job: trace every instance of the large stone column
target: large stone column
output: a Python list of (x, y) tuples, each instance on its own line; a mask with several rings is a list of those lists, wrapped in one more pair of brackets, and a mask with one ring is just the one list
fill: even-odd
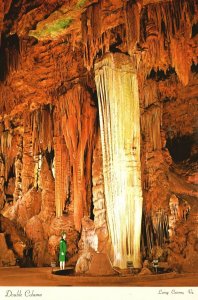
[(113, 54), (109, 53), (100, 61), (95, 64), (95, 76), (99, 105), (99, 111), (101, 134), (103, 157), (103, 167), (108, 224), (114, 250), (114, 258), (113, 265), (122, 268), (126, 268), (127, 261), (133, 261), (134, 267), (140, 267), (141, 263), (140, 254), (140, 245), (142, 206), (141, 172), (140, 159), (140, 120), (139, 101), (137, 77), (132, 60), (129, 56), (118, 53)]

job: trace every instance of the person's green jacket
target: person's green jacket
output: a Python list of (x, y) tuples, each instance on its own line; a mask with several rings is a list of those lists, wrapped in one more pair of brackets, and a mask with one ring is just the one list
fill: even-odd
[(59, 257), (59, 261), (65, 261), (66, 257), (67, 247), (66, 241), (62, 238), (60, 241), (60, 248)]

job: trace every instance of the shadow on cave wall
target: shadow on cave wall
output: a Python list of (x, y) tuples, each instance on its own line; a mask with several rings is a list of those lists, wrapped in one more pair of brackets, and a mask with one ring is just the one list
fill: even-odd
[(3, 35), (1, 39), (0, 54), (0, 81), (4, 81), (7, 77), (8, 73), (9, 75), (10, 70), (17, 70), (19, 63), (19, 58), (20, 46), (19, 38), (17, 34), (13, 34), (12, 36), (6, 37)]

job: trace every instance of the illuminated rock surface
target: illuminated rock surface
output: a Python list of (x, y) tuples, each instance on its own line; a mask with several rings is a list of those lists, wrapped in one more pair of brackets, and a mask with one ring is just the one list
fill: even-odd
[[(50, 265), (51, 261), (57, 261), (60, 234), (64, 230), (67, 235), (69, 264), (75, 264), (81, 257), (80, 241), (84, 240), (82, 220), (91, 219), (98, 242), (99, 257), (94, 249), (95, 259), (109, 257), (112, 265), (125, 269), (128, 261), (132, 261), (135, 266), (140, 266), (146, 260), (152, 261), (156, 256), (175, 270), (192, 271), (197, 270), (197, 212), (197, 156), (198, 152), (197, 141), (197, 0), (144, 0), (128, 1), (72, 0), (28, 1), (0, 0), (0, 197), (2, 245), (12, 250), (8, 264), (19, 258), (21, 265)], [(9, 234), (11, 242), (2, 238)], [(87, 264), (87, 273), (92, 264)], [(1, 264), (5, 260), (1, 253)], [(86, 257), (90, 251), (83, 251)]]
[(106, 56), (102, 61), (96, 64), (96, 78), (97, 92), (99, 96), (99, 109), (103, 156), (103, 166), (105, 193), (108, 223), (114, 250), (114, 260), (113, 264), (118, 267), (125, 268), (128, 261), (133, 261), (135, 267), (141, 267), (140, 250), (141, 222), (142, 210), (141, 173), (140, 158), (140, 114), (138, 88), (136, 71), (133, 65), (133, 61), (124, 55), (115, 54)]

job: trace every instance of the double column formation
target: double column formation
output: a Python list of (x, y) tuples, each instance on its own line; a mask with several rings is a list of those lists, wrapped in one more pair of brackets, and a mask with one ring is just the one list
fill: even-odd
[(122, 268), (126, 268), (128, 261), (132, 261), (135, 268), (140, 266), (141, 262), (140, 255), (140, 245), (142, 206), (141, 172), (140, 157), (140, 114), (137, 75), (132, 60), (129, 56), (118, 53), (113, 54), (109, 53), (95, 64), (95, 76), (99, 105), (99, 113), (101, 132), (103, 159), (103, 168), (108, 225), (114, 251), (114, 258), (113, 265)]

